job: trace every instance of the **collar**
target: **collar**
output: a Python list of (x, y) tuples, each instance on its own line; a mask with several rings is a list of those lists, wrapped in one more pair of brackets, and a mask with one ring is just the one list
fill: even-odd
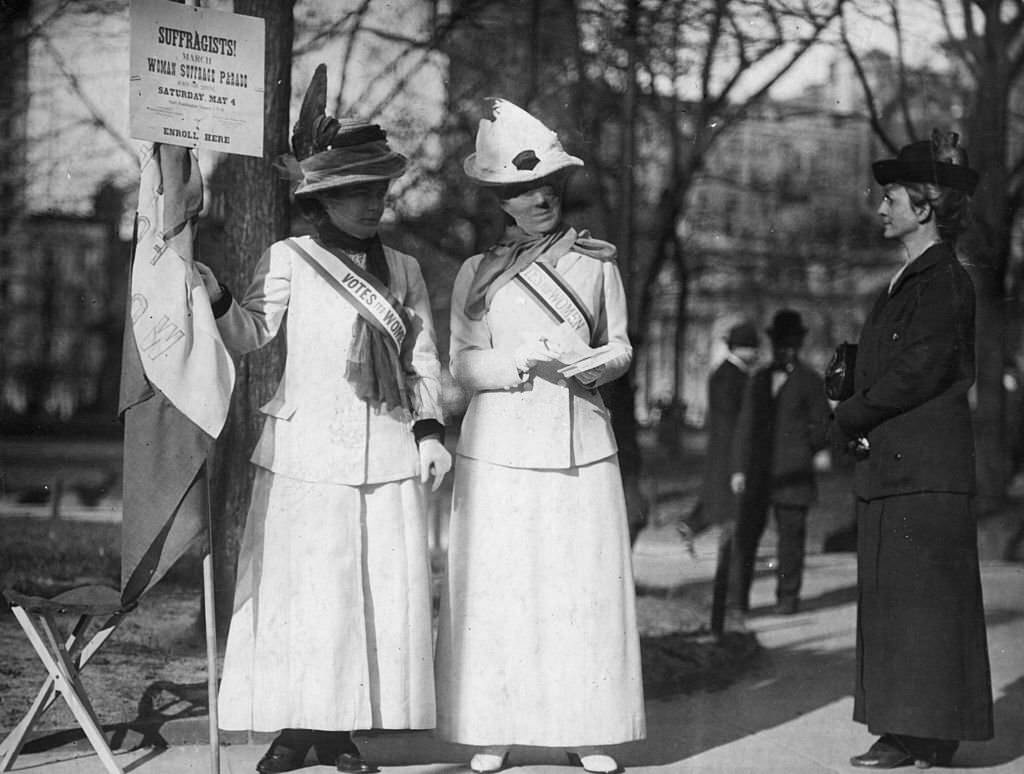
[(894, 278), (888, 295), (893, 295), (907, 282), (910, 277), (923, 272), (952, 255), (952, 250), (946, 242), (937, 242), (928, 247), (925, 251), (912, 261), (904, 266), (900, 273)]

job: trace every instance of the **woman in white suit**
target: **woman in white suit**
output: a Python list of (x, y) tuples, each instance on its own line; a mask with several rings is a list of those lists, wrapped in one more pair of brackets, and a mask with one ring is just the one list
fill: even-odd
[[(554, 133), (516, 105), (496, 99), (479, 127), (475, 152), (464, 163), (466, 173), (479, 184), (492, 187), (512, 223), (496, 246), (465, 261), (454, 284), (451, 312), (451, 366), (454, 377), (471, 395), (458, 446), (448, 558), (437, 646), (438, 734), (446, 739), (483, 748), (470, 761), (476, 772), (502, 769), (511, 745), (558, 747), (591, 772), (610, 772), (620, 768), (606, 747), (644, 737), (645, 721), (626, 510), (609, 414), (595, 388), (625, 373), (631, 360), (625, 297), (613, 246), (567, 227), (561, 219), (561, 195), (569, 170), (583, 162), (565, 152)], [(582, 355), (594, 355), (591, 367), (576, 375), (561, 372)]]
[(406, 159), (389, 148), (380, 126), (325, 117), (326, 77), (322, 64), (311, 81), (293, 137), (296, 196), (314, 223), (315, 235), (277, 242), (264, 253), (248, 291), (239, 303), (204, 270), (221, 333), (229, 348), (240, 354), (263, 346), (277, 334), (287, 311), (287, 363), (275, 396), (261, 409), (267, 420), (252, 458), (257, 470), (240, 555), (234, 606), (219, 697), (221, 727), (281, 732), (256, 767), (263, 774), (301, 768), (309, 754), (348, 773), (375, 771), (360, 755), (348, 732), (361, 728), (427, 729), (435, 727), (431, 602), (423, 482), (433, 476), (435, 490), (450, 467), (450, 456), (444, 448), (439, 399), (439, 366), (427, 292), (416, 260), (382, 245), (376, 233), (390, 180), (405, 171)]

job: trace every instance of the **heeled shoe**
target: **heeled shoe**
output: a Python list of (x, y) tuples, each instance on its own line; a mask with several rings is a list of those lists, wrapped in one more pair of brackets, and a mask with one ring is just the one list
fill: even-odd
[(311, 742), (299, 735), (282, 731), (273, 741), (267, 751), (257, 763), (256, 768), (259, 774), (279, 774), (297, 769), (302, 768), (307, 754), (311, 746)]
[(491, 774), (504, 768), (508, 755), (508, 748), (486, 748), (488, 749), (474, 755), (470, 762), (470, 768), (479, 774)]
[(881, 737), (864, 753), (850, 758), (850, 764), (855, 767), (882, 769), (888, 769), (902, 767), (916, 762), (915, 756), (894, 736), (886, 734)]
[(606, 754), (598, 753), (590, 753), (582, 755), (577, 752), (566, 752), (571, 766), (582, 766), (584, 770), (593, 774), (614, 774), (623, 770), (614, 758)]
[(358, 751), (354, 753), (342, 753), (337, 756), (334, 762), (337, 770), (349, 774), (372, 774), (380, 771), (379, 767), (367, 762), (362, 757)]
[(322, 765), (334, 765), (338, 771), (348, 774), (372, 774), (379, 771), (378, 767), (366, 761), (351, 737), (350, 732), (330, 732), (318, 731), (313, 742), (313, 748), (317, 758), (317, 762)]
[(959, 746), (959, 742), (952, 740), (930, 740), (927, 744), (922, 745), (922, 749), (914, 751), (914, 766), (919, 769), (927, 769), (933, 766), (948, 767), (951, 763), (953, 757)]

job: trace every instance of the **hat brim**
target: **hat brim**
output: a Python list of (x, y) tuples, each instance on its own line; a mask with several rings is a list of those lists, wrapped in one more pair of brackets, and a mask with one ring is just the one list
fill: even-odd
[(371, 182), (389, 181), (397, 178), (404, 174), (405, 169), (394, 174), (386, 175), (353, 174), (332, 176), (313, 183), (301, 183), (292, 194), (297, 197), (310, 196), (330, 190), (349, 187)]
[(875, 180), (882, 185), (897, 183), (930, 183), (973, 194), (980, 177), (976, 171), (968, 167), (944, 162), (910, 161), (895, 159), (885, 159), (873, 163), (872, 169)]
[(480, 185), (491, 186), (513, 185), (538, 180), (566, 168), (584, 166), (583, 160), (562, 151), (544, 155), (532, 170), (518, 169), (510, 164), (497, 169), (483, 169), (478, 163), (478, 154), (474, 152), (464, 159), (463, 166), (465, 174)]

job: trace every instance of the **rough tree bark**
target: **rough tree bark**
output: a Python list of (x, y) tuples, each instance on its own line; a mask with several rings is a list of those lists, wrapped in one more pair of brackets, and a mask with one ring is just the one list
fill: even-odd
[[(266, 50), (264, 125), (264, 154), (262, 158), (228, 157), (219, 171), (227, 193), (224, 232), (224, 252), (222, 259), (213, 264), (220, 280), (239, 295), (249, 283), (256, 262), (269, 244), (288, 235), (289, 221), (287, 187), (273, 167), (273, 159), (288, 150), (288, 134), (293, 34), (293, 0), (235, 0), (235, 12), (266, 19)], [(243, 357), (238, 364), (236, 384), (227, 424), (216, 446), (211, 463), (211, 499), (214, 524), (212, 539), (215, 572), (217, 629), (220, 636), (225, 636), (232, 611), (235, 569), (242, 527), (245, 519), (254, 472), (248, 458), (263, 422), (257, 410), (275, 388), (284, 360), (283, 336), (262, 350)]]

